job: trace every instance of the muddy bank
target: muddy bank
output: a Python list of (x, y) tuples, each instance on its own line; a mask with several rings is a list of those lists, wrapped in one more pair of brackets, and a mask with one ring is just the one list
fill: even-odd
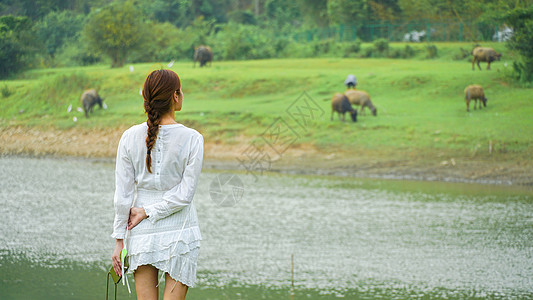
[[(311, 145), (300, 145), (290, 148), (281, 156), (267, 162), (263, 161), (261, 166), (253, 165), (252, 160), (243, 161), (250, 145), (248, 139), (244, 138), (232, 144), (212, 143), (206, 138), (204, 167), (209, 169), (230, 170), (243, 170), (250, 169), (259, 176), (262, 171), (279, 172), (293, 174), (310, 174), (348, 176), (374, 178), (441, 181), (533, 186), (533, 164), (531, 160), (498, 161), (493, 159), (485, 159), (468, 157), (422, 156), (416, 153), (407, 153), (401, 156), (397, 155), (393, 157), (388, 153), (360, 153), (356, 156), (347, 152), (326, 153)], [(127, 128), (83, 129), (78, 128), (65, 130), (16, 127), (2, 128), (0, 135), (0, 153), (4, 155), (67, 156), (103, 159), (113, 161), (121, 134)]]

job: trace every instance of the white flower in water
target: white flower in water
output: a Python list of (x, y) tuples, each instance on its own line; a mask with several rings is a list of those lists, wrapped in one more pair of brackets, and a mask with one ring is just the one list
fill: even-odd
[(107, 103), (103, 103), (103, 108), (106, 110), (108, 108), (106, 104)]
[(167, 67), (171, 68), (169, 67), (172, 67), (175, 61), (176, 60), (173, 60), (169, 62), (167, 66)]
[(72, 108), (72, 104), (70, 104), (67, 109), (67, 112), (71, 112)]
[(134, 72), (134, 66), (132, 65), (131, 64), (129, 68), (130, 72)]
[(74, 116), (73, 119), (74, 122), (77, 122), (77, 117)]
[(83, 109), (80, 107), (78, 107), (77, 110), (79, 112), (83, 112)]

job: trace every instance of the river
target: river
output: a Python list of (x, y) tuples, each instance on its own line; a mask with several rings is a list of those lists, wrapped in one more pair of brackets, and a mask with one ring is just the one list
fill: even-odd
[[(198, 287), (189, 290), (188, 299), (356, 299), (425, 297), (438, 299), (463, 298), (533, 298), (533, 190), (517, 187), (454, 183), (405, 181), (273, 174), (267, 174), (256, 177), (237, 172), (234, 176), (243, 182), (243, 190), (223, 188), (222, 193), (243, 192), (234, 202), (220, 202), (213, 192), (213, 182), (224, 174), (214, 171), (203, 171), (195, 198), (203, 236), (198, 269)], [(110, 237), (113, 219), (114, 165), (110, 162), (84, 159), (36, 158), (5, 156), (0, 158), (0, 299), (105, 299), (106, 275), (114, 242)], [(127, 288), (119, 285), (119, 299), (127, 298)]]

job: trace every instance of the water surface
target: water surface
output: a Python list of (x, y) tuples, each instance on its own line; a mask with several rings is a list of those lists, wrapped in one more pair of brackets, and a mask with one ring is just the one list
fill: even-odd
[[(533, 191), (518, 188), (498, 186), (453, 183), (421, 182), (270, 174), (258, 177), (236, 174), (244, 183), (244, 197), (233, 206), (221, 206), (210, 198), (209, 185), (220, 173), (203, 171), (195, 199), (203, 235), (198, 274), (198, 287), (190, 291), (188, 299), (325, 299), (342, 297), (356, 299), (421, 297), (442, 298), (533, 298)], [(0, 299), (103, 299), (105, 292), (106, 271), (115, 242), (110, 238), (113, 217), (114, 168), (112, 164), (93, 160), (10, 157), (0, 157), (0, 215)], [(120, 285), (121, 299), (127, 295), (127, 290)], [(294, 257), (294, 277), (291, 272), (291, 256)]]

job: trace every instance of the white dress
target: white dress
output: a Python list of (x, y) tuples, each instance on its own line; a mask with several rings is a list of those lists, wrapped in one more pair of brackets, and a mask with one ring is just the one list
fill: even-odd
[(146, 165), (146, 148), (147, 123), (133, 126), (124, 132), (118, 146), (116, 162), (116, 189), (114, 199), (115, 213), (113, 238), (125, 239), (130, 207), (144, 207), (148, 218), (142, 221), (130, 231), (125, 241), (130, 266), (127, 273), (133, 273), (140, 265), (151, 265), (167, 273), (174, 279), (190, 287), (194, 286), (196, 279), (196, 269), (201, 237), (196, 211), (192, 201), (195, 192), (203, 161), (203, 138), (200, 133), (181, 124), (161, 125), (151, 154), (152, 160), (151, 173), (148, 172)]

